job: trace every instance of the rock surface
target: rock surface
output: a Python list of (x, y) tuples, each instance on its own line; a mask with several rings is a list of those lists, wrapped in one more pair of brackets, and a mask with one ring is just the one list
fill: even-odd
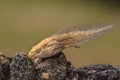
[(16, 53), (14, 57), (13, 58), (12, 62), (11, 62), (10, 66), (11, 80), (36, 80), (36, 73), (37, 75), (36, 70), (31, 60), (29, 59), (28, 58), (25, 54), (21, 53)]
[(37, 59), (33, 61), (32, 61), (28, 58), (26, 54), (22, 53), (16, 53), (13, 59), (5, 56), (2, 54), (0, 54), (0, 80), (120, 80), (120, 67), (118, 66), (114, 66), (107, 64), (100, 64), (84, 66), (79, 68), (78, 69), (74, 67), (71, 63), (72, 62), (67, 61), (65, 56), (62, 52), (52, 57), (41, 59)]
[(111, 65), (107, 64), (99, 64), (95, 65), (91, 65), (82, 67), (77, 70), (77, 71), (79, 75), (79, 80), (120, 80), (120, 70), (117, 68)]
[(66, 61), (67, 63), (66, 58), (65, 56), (62, 52), (52, 57), (42, 59), (38, 59), (34, 61), (34, 63), (38, 73), (38, 80), (65, 80), (67, 75), (67, 66)]
[(0, 80), (9, 80), (10, 78), (10, 63), (12, 59), (8, 57), (7, 57), (2, 53), (0, 53)]

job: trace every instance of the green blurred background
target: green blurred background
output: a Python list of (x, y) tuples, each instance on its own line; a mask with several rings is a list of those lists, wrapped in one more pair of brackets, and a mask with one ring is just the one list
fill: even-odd
[(76, 67), (90, 64), (105, 63), (116, 65), (120, 65), (120, 61), (119, 63), (120, 57), (120, 1), (118, 0), (53, 0), (46, 1), (38, 0), (17, 0), (3, 1), (1, 0), (0, 3), (0, 52), (2, 52), (9, 56), (13, 56), (16, 52), (23, 52), (27, 53), (31, 48), (33, 46), (43, 39), (50, 36), (64, 27), (67, 27), (80, 24), (93, 24), (100, 23), (111, 24), (115, 24), (116, 28), (112, 31), (101, 37), (93, 41), (91, 41), (83, 45), (82, 45), (80, 49), (71, 48), (64, 50), (64, 52), (68, 60), (72, 62)]

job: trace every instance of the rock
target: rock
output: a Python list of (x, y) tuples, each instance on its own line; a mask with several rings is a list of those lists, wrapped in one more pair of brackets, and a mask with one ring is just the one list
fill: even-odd
[(0, 80), (9, 80), (10, 78), (10, 65), (9, 67), (11, 59), (11, 58), (5, 56), (4, 54), (0, 53)]
[(38, 75), (37, 79), (40, 80), (65, 80), (67, 75), (67, 66), (66, 61), (67, 63), (66, 58), (65, 56), (62, 52), (54, 56), (48, 58), (40, 59), (36, 59), (34, 62), (35, 66), (37, 70)]
[(72, 62), (67, 61), (67, 75), (66, 80), (78, 80), (79, 78), (77, 71), (77, 69), (70, 63)]
[(98, 64), (96, 65), (91, 65), (82, 67), (78, 69), (79, 79), (77, 80), (120, 80), (120, 71), (118, 70), (119, 69), (111, 65), (107, 64)]
[(16, 53), (14, 57), (13, 58), (12, 62), (11, 62), (10, 66), (11, 80), (36, 80), (36, 74), (37, 76), (36, 71), (36, 70), (32, 62), (27, 56), (28, 55), (26, 55), (22, 53)]
[(79, 68), (78, 69), (74, 67), (71, 63), (72, 62), (67, 61), (65, 56), (62, 52), (58, 54), (57, 54), (54, 56), (47, 58), (40, 59), (36, 59), (33, 61), (32, 61), (28, 58), (26, 54), (22, 53), (16, 53), (13, 59), (5, 56), (4, 55), (0, 53), (0, 80), (120, 80), (120, 66), (114, 66), (107, 64), (100, 64), (84, 66)]

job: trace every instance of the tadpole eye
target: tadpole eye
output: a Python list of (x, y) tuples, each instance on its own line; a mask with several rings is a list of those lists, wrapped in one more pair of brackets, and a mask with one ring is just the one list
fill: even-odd
[(39, 53), (40, 51), (40, 49), (38, 49), (34, 52)]

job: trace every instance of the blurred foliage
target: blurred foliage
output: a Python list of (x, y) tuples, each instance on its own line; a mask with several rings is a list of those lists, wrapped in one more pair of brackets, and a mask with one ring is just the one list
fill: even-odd
[(7, 54), (7, 55), (12, 56), (17, 52), (25, 52), (27, 53), (31, 48), (33, 46), (43, 39), (50, 36), (51, 35), (58, 31), (62, 28), (80, 24), (94, 24), (99, 23), (112, 24), (116, 24), (117, 27), (111, 32), (102, 37), (81, 46), (81, 49), (78, 49), (72, 48), (64, 50), (66, 56), (67, 56), (68, 60), (72, 61), (74, 65), (78, 66), (82, 65), (98, 63), (107, 63), (111, 64), (120, 65), (119, 61), (120, 59), (120, 49), (119, 51), (120, 45), (120, 35), (119, 37), (120, 31), (120, 1), (118, 0), (43, 0), (45, 1), (39, 0), (10, 0), (12, 1), (5, 0), (1, 0), (0, 3), (0, 51)]

